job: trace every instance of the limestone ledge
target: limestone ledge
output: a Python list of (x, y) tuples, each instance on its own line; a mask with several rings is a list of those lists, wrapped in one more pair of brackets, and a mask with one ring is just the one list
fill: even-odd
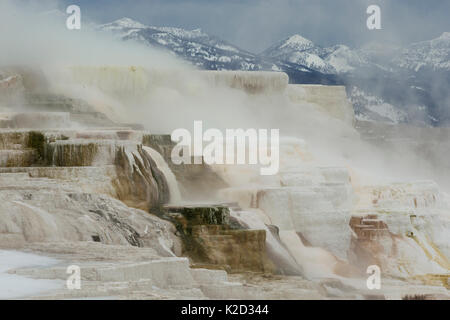
[(274, 272), (274, 266), (267, 256), (266, 243), (266, 230), (249, 230), (241, 226), (231, 222), (229, 208), (225, 206), (191, 205), (185, 206), (165, 206), (163, 210), (167, 218), (174, 222), (180, 235), (183, 240), (184, 246), (184, 252), (192, 259), (194, 263), (202, 265), (210, 265), (224, 269), (230, 272), (240, 272), (244, 271), (263, 272)]

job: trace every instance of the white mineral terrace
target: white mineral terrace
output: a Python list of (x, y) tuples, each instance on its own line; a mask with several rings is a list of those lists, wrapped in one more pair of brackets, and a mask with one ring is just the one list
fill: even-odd
[[(448, 298), (448, 279), (450, 271), (450, 198), (447, 190), (432, 180), (385, 171), (376, 155), (380, 151), (363, 140), (353, 126), (354, 114), (343, 87), (289, 85), (287, 74), (271, 72), (215, 72), (150, 70), (139, 67), (70, 67), (56, 76), (48, 92), (32, 93), (26, 104), (11, 104), (11, 96), (22, 93), (22, 74), (0, 84), (0, 293), (0, 299), (88, 299), (364, 299), (376, 296), (398, 300), (407, 295), (428, 295), (433, 298)], [(260, 176), (258, 165), (174, 165), (170, 159), (172, 143), (163, 129), (179, 124), (191, 125), (189, 117), (211, 114), (229, 123), (281, 127), (279, 172), (271, 176)], [(199, 263), (187, 250), (174, 221), (182, 215), (178, 210), (200, 208), (200, 212), (218, 206), (228, 207), (230, 215), (227, 228), (219, 229), (226, 223), (210, 222), (197, 226), (192, 234), (201, 236), (211, 263)], [(366, 288), (367, 266), (375, 264), (382, 269), (382, 289), (375, 291)], [(81, 267), (81, 290), (70, 290), (66, 288), (67, 268), (70, 264)], [(82, 108), (74, 95), (91, 92)], [(233, 109), (223, 110), (226, 97), (230, 97)], [(196, 108), (199, 113), (192, 116), (185, 108)], [(178, 113), (168, 113), (164, 109), (175, 107)], [(176, 121), (166, 127), (165, 118)], [(141, 128), (131, 122), (142, 119)], [(180, 225), (191, 223), (187, 217)], [(166, 216), (160, 213), (168, 207)]]

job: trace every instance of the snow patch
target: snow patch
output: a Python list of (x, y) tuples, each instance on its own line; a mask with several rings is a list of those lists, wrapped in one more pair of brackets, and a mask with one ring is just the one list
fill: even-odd
[(33, 254), (25, 253), (16, 251), (0, 250), (0, 299), (13, 299), (36, 295), (44, 292), (61, 288), (64, 283), (60, 280), (45, 280), (28, 278), (14, 274), (9, 274), (7, 270), (26, 267), (45, 267), (54, 265), (58, 263), (58, 260)]
[(280, 47), (281, 49), (287, 47), (295, 50), (299, 50), (301, 51), (314, 47), (314, 43), (308, 39), (305, 38), (297, 34), (295, 34), (284, 41), (284, 42)]

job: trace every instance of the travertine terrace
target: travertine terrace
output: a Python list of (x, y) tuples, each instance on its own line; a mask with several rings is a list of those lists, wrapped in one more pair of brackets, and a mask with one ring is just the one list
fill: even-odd
[[(371, 298), (401, 299), (404, 295), (417, 293), (442, 298), (448, 297), (450, 213), (450, 199), (434, 181), (399, 181), (394, 183), (365, 178), (361, 170), (323, 160), (309, 148), (306, 136), (282, 137), (280, 149), (280, 172), (269, 178), (258, 175), (258, 171), (247, 166), (201, 165), (174, 165), (170, 159), (171, 147), (170, 132), (157, 132), (144, 123), (131, 123), (117, 116), (120, 110), (106, 107), (100, 102), (87, 101), (33, 85), (40, 73), (10, 69), (4, 72), (0, 83), (0, 254), (5, 262), (10, 257), (37, 262), (33, 264), (11, 262), (0, 268), (0, 280), (21, 279), (28, 283), (42, 284), (39, 290), (15, 293), (4, 298), (55, 299), (109, 297), (123, 299), (230, 299), (296, 299)], [(267, 96), (300, 117), (312, 114), (336, 125), (348, 141), (363, 141), (354, 127), (353, 108), (346, 98), (344, 87), (289, 85), (286, 73), (204, 72), (195, 71), (202, 84), (234, 91), (249, 104), (258, 104), (262, 96)], [(126, 106), (140, 103), (160, 83), (170, 87), (173, 73), (157, 74), (140, 67), (72, 67), (70, 81), (94, 89)], [(383, 273), (383, 288), (376, 293), (366, 287), (366, 267), (371, 264), (379, 265)], [(67, 269), (71, 264), (81, 267), (81, 290), (66, 289)], [(195, 88), (183, 88), (186, 99), (202, 94)], [(173, 91), (179, 84), (174, 78)]]

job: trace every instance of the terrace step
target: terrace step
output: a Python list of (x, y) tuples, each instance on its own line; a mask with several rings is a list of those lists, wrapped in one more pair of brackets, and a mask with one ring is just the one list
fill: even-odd
[(0, 150), (0, 167), (26, 167), (32, 165), (35, 157), (35, 150), (10, 150), (6, 150)]

